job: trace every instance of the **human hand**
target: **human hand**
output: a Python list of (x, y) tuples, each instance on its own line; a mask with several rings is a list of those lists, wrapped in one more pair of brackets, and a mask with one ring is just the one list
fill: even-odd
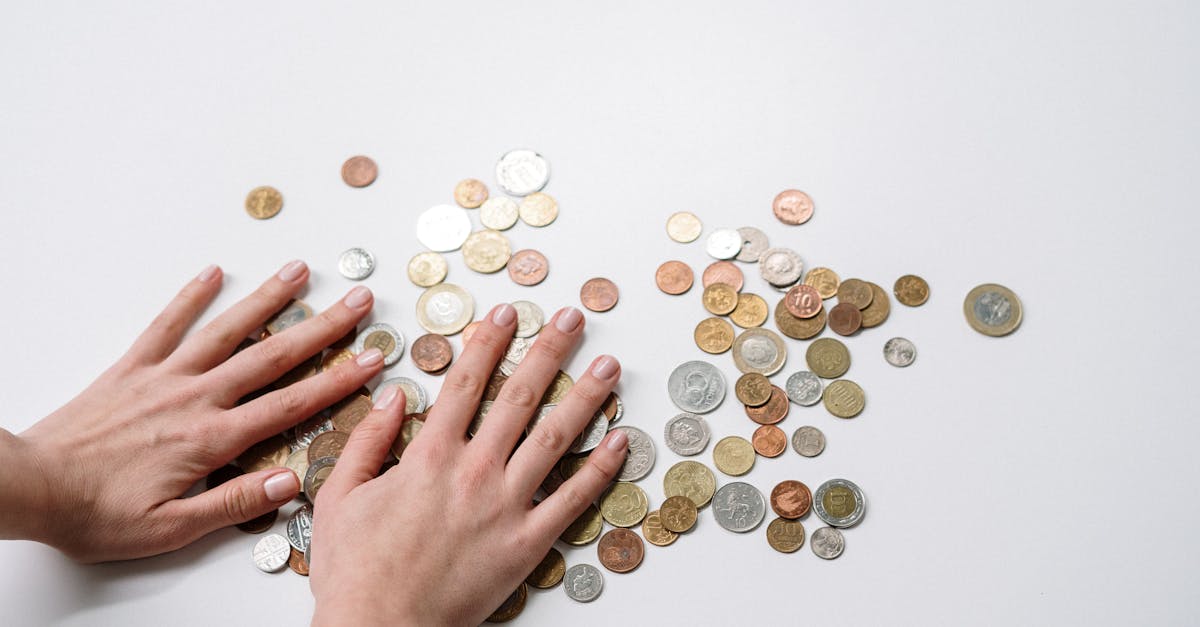
[(494, 611), (543, 558), (555, 540), (607, 486), (624, 461), (627, 443), (622, 431), (609, 433), (579, 472), (538, 505), (533, 505), (534, 492), (610, 393), (619, 378), (619, 363), (611, 356), (599, 356), (556, 408), (514, 449), (538, 403), (566, 356), (580, 340), (584, 326), (582, 313), (572, 307), (559, 311), (542, 332), (514, 374), (507, 380), (473, 440), (465, 437), (492, 371), (506, 349), (516, 327), (516, 310), (506, 304), (495, 307), (471, 338), (460, 360), (451, 368), (417, 438), (403, 452), (398, 464), (376, 477), (399, 430), (405, 403), (402, 393), (387, 391), (376, 400), (375, 409), (353, 430), (337, 464), (316, 498), (312, 535), (310, 584), (317, 602), (313, 624), (396, 625), (476, 625)]
[(0, 439), (21, 471), (21, 481), (0, 482), (0, 495), (21, 506), (0, 515), (0, 534), (36, 540), (56, 547), (77, 561), (92, 562), (141, 557), (177, 549), (218, 528), (244, 522), (274, 510), (297, 495), (300, 481), (291, 470), (278, 468), (249, 473), (193, 497), (179, 498), (198, 480), (227, 463), (250, 446), (308, 418), (351, 393), (382, 369), (382, 355), (375, 348), (314, 376), (237, 406), (239, 399), (275, 381), (297, 365), (348, 333), (371, 309), (373, 298), (367, 287), (357, 287), (325, 312), (235, 354), (238, 345), (294, 297), (310, 275), (304, 263), (294, 260), (251, 294), (185, 340), (184, 334), (220, 290), (221, 270), (213, 265), (191, 281), (141, 335), (126, 354), (77, 397), (17, 437), (0, 430)]

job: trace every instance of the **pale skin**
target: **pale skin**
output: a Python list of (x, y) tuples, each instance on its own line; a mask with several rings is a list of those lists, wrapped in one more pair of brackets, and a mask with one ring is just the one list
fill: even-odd
[[(213, 265), (189, 282), (119, 360), (78, 396), (18, 436), (0, 429), (0, 454), (11, 471), (0, 474), (0, 538), (39, 540), (84, 563), (138, 558), (175, 550), (215, 530), (255, 518), (295, 498), (300, 482), (290, 470), (277, 468), (247, 474), (194, 496), (183, 497), (190, 487), (255, 443), (306, 419), (358, 389), (382, 371), (382, 355), (374, 348), (319, 374), (238, 405), (238, 399), (265, 386), (352, 330), (370, 311), (374, 296), (361, 286), (313, 318), (235, 354), (238, 344), (299, 292), (310, 274), (299, 261), (288, 264), (258, 289), (191, 335), (186, 333), (219, 292), (223, 273)], [(384, 394), (354, 431), (339, 462), (315, 503), (311, 586), (317, 604), (313, 624), (477, 625), (519, 585), (565, 528), (600, 494), (618, 471), (627, 451), (625, 435), (614, 431), (590, 454), (586, 467), (538, 505), (533, 492), (620, 379), (620, 366), (612, 356), (598, 356), (554, 412), (519, 446), (515, 446), (546, 387), (580, 340), (585, 326), (581, 312), (568, 306), (552, 318), (515, 374), (508, 380), (474, 440), (465, 437), (487, 380), (516, 328), (515, 310), (504, 303), (490, 311), (446, 377), (421, 434), (396, 465), (378, 476), (400, 427), (404, 404), (402, 393)]]

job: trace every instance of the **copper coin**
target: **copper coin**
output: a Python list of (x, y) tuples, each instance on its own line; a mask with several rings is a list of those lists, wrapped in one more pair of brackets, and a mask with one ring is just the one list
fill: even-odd
[(863, 320), (862, 312), (854, 305), (848, 302), (840, 302), (831, 309), (828, 315), (828, 325), (835, 332), (843, 336), (848, 336), (853, 334), (861, 328)]
[(472, 209), (480, 207), (489, 197), (488, 189), (484, 183), (476, 179), (469, 178), (461, 181), (456, 185), (453, 194), (456, 203), (465, 208)]
[(443, 335), (430, 333), (418, 337), (413, 343), (411, 349), (411, 355), (417, 367), (427, 373), (438, 373), (446, 369), (452, 361), (453, 353), (450, 343)]
[(483, 400), (495, 401), (508, 377), (498, 370), (496, 370), (491, 375), (485, 387)]
[(601, 537), (598, 546), (598, 554), (601, 564), (611, 571), (617, 573), (627, 573), (637, 568), (643, 560), (644, 554), (644, 545), (641, 538), (633, 531), (623, 528), (617, 528), (608, 532)]
[(752, 444), (755, 450), (759, 455), (772, 458), (779, 456), (787, 449), (787, 437), (785, 431), (774, 425), (762, 425), (756, 430), (752, 436)]
[(308, 457), (310, 464), (319, 459), (326, 457), (330, 457), (339, 458), (349, 438), (349, 434), (343, 431), (327, 431), (318, 435), (313, 439), (308, 448)]
[(342, 167), (341, 174), (345, 183), (353, 187), (359, 188), (367, 186), (374, 182), (377, 176), (378, 171), (377, 166), (373, 160), (368, 157), (359, 155), (352, 157), (345, 162)]
[(531, 286), (536, 285), (544, 281), (548, 273), (548, 260), (541, 252), (531, 249), (525, 249), (513, 253), (507, 265), (508, 273), (513, 282), (523, 286)]
[(692, 269), (684, 262), (671, 260), (664, 263), (657, 269), (655, 278), (658, 288), (665, 293), (673, 295), (678, 295), (686, 292), (693, 286), (694, 276)]
[(745, 413), (753, 421), (760, 424), (775, 424), (781, 421), (789, 414), (789, 401), (785, 391), (776, 386), (772, 385), (769, 400), (763, 405), (756, 407), (745, 407)]
[(523, 610), (526, 604), (528, 592), (527, 584), (522, 582), (518, 588), (490, 615), (484, 620), (489, 623), (499, 623), (508, 622), (516, 618)]
[(784, 298), (785, 305), (790, 313), (798, 318), (807, 319), (814, 317), (820, 312), (823, 306), (823, 301), (817, 289), (811, 286), (803, 284), (797, 284), (788, 291)]
[(610, 279), (597, 277), (587, 280), (581, 288), (580, 295), (582, 304), (588, 309), (595, 312), (605, 312), (611, 310), (617, 303), (619, 295), (617, 286)]
[(729, 261), (718, 261), (709, 265), (702, 274), (702, 287), (706, 288), (715, 283), (722, 283), (728, 285), (733, 288), (735, 292), (740, 291), (744, 284), (744, 276), (741, 270), (736, 265)]
[(768, 402), (772, 393), (772, 386), (766, 376), (752, 372), (741, 375), (735, 384), (735, 393), (739, 401), (748, 407), (759, 407)]
[(781, 222), (791, 225), (797, 225), (805, 223), (811, 218), (814, 208), (813, 202), (809, 195), (799, 190), (789, 189), (781, 192), (774, 199), (772, 207), (774, 214)]
[(294, 572), (302, 576), (309, 576), (309, 566), (304, 557), (304, 553), (297, 550), (293, 547), (291, 547), (291, 552), (288, 561), (288, 567)]
[(812, 502), (812, 495), (810, 490), (804, 483), (794, 480), (785, 480), (776, 485), (771, 494), (770, 500), (772, 508), (780, 517), (793, 520), (803, 517), (810, 509)]

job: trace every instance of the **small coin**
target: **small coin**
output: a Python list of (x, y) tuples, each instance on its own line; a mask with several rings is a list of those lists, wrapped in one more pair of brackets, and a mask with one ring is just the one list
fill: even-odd
[(286, 541), (289, 545), (302, 553), (308, 549), (311, 539), (313, 507), (309, 504), (305, 504), (295, 510), (289, 518), (286, 527)]
[(816, 316), (823, 308), (822, 298), (816, 288), (805, 284), (798, 284), (790, 288), (783, 299), (790, 314), (802, 319), (807, 319)]
[(671, 374), (668, 381), (668, 393), (674, 404), (683, 411), (699, 414), (707, 413), (714, 410), (723, 401), (726, 391), (726, 382), (719, 370), (711, 364), (701, 361), (688, 361), (676, 367)]
[(620, 397), (615, 392), (611, 392), (602, 406), (601, 410), (609, 419), (610, 425), (614, 424), (620, 420), (624, 414), (624, 405)]
[(425, 411), (428, 404), (428, 397), (426, 392), (420, 384), (407, 377), (395, 377), (382, 381), (376, 388), (373, 397), (378, 399), (389, 386), (399, 386), (405, 395), (406, 401), (405, 414), (417, 414)]
[(883, 350), (885, 360), (890, 364), (897, 367), (906, 367), (912, 364), (916, 356), (916, 351), (915, 346), (910, 340), (900, 337), (890, 338), (884, 345)]
[(507, 197), (493, 197), (486, 200), (480, 208), (480, 223), (486, 228), (501, 231), (507, 230), (516, 224), (519, 218), (519, 207), (516, 201)]
[(888, 317), (890, 313), (890, 300), (886, 292), (879, 285), (872, 283), (867, 283), (871, 288), (873, 295), (870, 305), (861, 311), (863, 328), (873, 328), (882, 324)]
[(929, 284), (922, 278), (915, 275), (903, 275), (895, 281), (893, 292), (899, 302), (907, 306), (914, 307), (922, 305), (928, 300), (929, 294)]
[(542, 192), (535, 192), (526, 196), (519, 202), (518, 211), (520, 219), (530, 226), (537, 227), (543, 227), (549, 225), (557, 218), (559, 209), (556, 200), (551, 196)]
[(318, 494), (321, 488), (332, 472), (337, 461), (337, 457), (324, 457), (314, 460), (310, 460), (310, 465), (303, 480), (303, 490), (305, 495), (311, 502), (315, 503)]
[(615, 573), (627, 573), (637, 568), (641, 563), (644, 557), (644, 545), (641, 538), (634, 532), (623, 528), (616, 528), (604, 534), (597, 546), (598, 558), (604, 567)]
[(352, 351), (356, 356), (371, 348), (377, 348), (383, 353), (385, 366), (390, 366), (394, 364), (402, 357), (405, 345), (405, 341), (403, 335), (388, 323), (375, 323), (362, 330), (356, 338)]
[(440, 373), (450, 366), (453, 356), (453, 350), (449, 342), (444, 336), (430, 333), (418, 337), (414, 342), (411, 349), (411, 355), (416, 366), (421, 370), (427, 373)]
[(513, 282), (523, 286), (531, 286), (536, 285), (544, 281), (548, 274), (548, 260), (541, 252), (531, 249), (525, 249), (513, 253), (507, 265), (508, 273)]
[(802, 274), (803, 264), (798, 254), (794, 250), (783, 248), (771, 248), (763, 252), (758, 262), (762, 278), (773, 286), (779, 288), (785, 288), (791, 286), (797, 282)]
[(662, 525), (661, 515), (659, 509), (648, 513), (642, 524), (642, 532), (647, 542), (657, 546), (667, 546), (675, 542), (678, 538), (678, 534), (667, 529)]
[(606, 278), (598, 277), (587, 280), (581, 288), (580, 295), (582, 304), (588, 309), (595, 312), (605, 312), (611, 310), (617, 303), (619, 296), (618, 288), (612, 281)]
[(756, 453), (751, 443), (740, 436), (729, 436), (718, 441), (714, 448), (713, 456), (716, 467), (722, 472), (731, 476), (742, 476), (751, 470), (756, 460)]
[(744, 286), (744, 275), (741, 270), (733, 263), (729, 261), (716, 261), (709, 265), (702, 274), (702, 286), (706, 288), (715, 283), (723, 283), (733, 288), (735, 292), (739, 292)]
[(806, 352), (806, 360), (811, 371), (820, 377), (828, 379), (832, 379), (840, 377), (846, 373), (850, 366), (850, 355), (848, 350), (842, 342), (832, 338), (821, 338), (810, 344)]
[(468, 214), (462, 208), (450, 205), (436, 205), (421, 213), (418, 217), (416, 225), (417, 237), (421, 244), (436, 252), (446, 252), (459, 249), (471, 233), (471, 224)]
[(793, 520), (801, 518), (808, 513), (812, 503), (812, 494), (809, 488), (802, 482), (795, 480), (784, 480), (777, 484), (772, 491), (770, 498), (771, 507), (777, 515), (783, 518)]
[(666, 225), (668, 236), (674, 241), (681, 243), (689, 243), (696, 240), (699, 236), (702, 230), (702, 221), (693, 213), (684, 211), (673, 213), (668, 219)]
[(802, 456), (811, 458), (820, 455), (825, 448), (826, 442), (824, 434), (818, 428), (811, 426), (801, 426), (793, 434), (791, 440), (792, 446), (795, 451)]
[(662, 526), (669, 531), (677, 534), (686, 532), (692, 529), (698, 520), (698, 510), (694, 502), (686, 496), (676, 495), (665, 499), (659, 512)]
[(816, 315), (808, 319), (797, 318), (788, 311), (783, 298), (777, 304), (774, 311), (774, 317), (776, 325), (780, 332), (789, 337), (795, 339), (807, 340), (821, 333), (826, 325), (826, 313), (823, 307)]
[(528, 591), (527, 584), (522, 582), (512, 594), (490, 615), (484, 621), (488, 623), (502, 623), (511, 621), (521, 614), (525, 607), (527, 600)]
[(567, 528), (560, 537), (562, 541), (570, 545), (579, 546), (589, 544), (599, 536), (604, 522), (599, 509), (590, 503), (583, 513), (574, 521)]
[(265, 327), (270, 335), (278, 335), (287, 329), (297, 325), (306, 320), (310, 319), (314, 316), (312, 308), (301, 300), (293, 300), (265, 323)]
[(352, 187), (360, 188), (368, 186), (376, 180), (378, 172), (377, 164), (368, 157), (360, 155), (351, 157), (345, 161), (341, 169), (341, 175), (345, 183)]
[(677, 454), (683, 456), (690, 456), (698, 454), (703, 451), (711, 437), (711, 431), (707, 423), (701, 416), (689, 413), (683, 413), (677, 415), (668, 421), (665, 427), (664, 436), (667, 447)]
[(613, 429), (625, 432), (628, 439), (628, 451), (623, 465), (616, 478), (619, 481), (624, 482), (637, 481), (647, 476), (653, 467), (656, 460), (656, 451), (651, 437), (642, 430), (629, 426), (624, 426)]
[(781, 370), (786, 362), (787, 354), (785, 345), (782, 339), (774, 332), (767, 329), (757, 328), (751, 328), (744, 331), (735, 339), (731, 349), (735, 366), (742, 372), (758, 372), (767, 376), (773, 375)]
[(819, 486), (814, 496), (813, 508), (818, 517), (830, 526), (842, 528), (851, 527), (860, 522), (865, 513), (866, 503), (862, 490), (853, 482), (843, 479), (831, 479)]
[(783, 553), (792, 553), (800, 549), (804, 545), (805, 533), (802, 523), (797, 520), (790, 520), (780, 517), (774, 519), (768, 526), (766, 533), (769, 545), (774, 549)]
[(276, 216), (282, 208), (283, 200), (281, 193), (273, 187), (267, 186), (259, 186), (250, 191), (245, 200), (245, 210), (253, 218), (263, 220)]
[(518, 323), (515, 332), (515, 337), (528, 338), (537, 334), (543, 326), (545, 318), (543, 310), (539, 306), (532, 302), (524, 300), (518, 300), (509, 304), (516, 310)]
[(775, 425), (769, 424), (759, 426), (751, 437), (752, 444), (757, 454), (770, 458), (778, 457), (787, 449), (787, 437), (784, 431)]
[(702, 302), (705, 309), (714, 315), (721, 316), (731, 313), (736, 307), (738, 303), (738, 293), (731, 286), (720, 283), (715, 283), (706, 287), (702, 295)]
[(764, 375), (757, 373), (747, 373), (740, 376), (735, 383), (735, 394), (740, 402), (749, 407), (757, 407), (765, 404), (771, 398), (772, 387), (771, 383)]
[(799, 225), (808, 221), (812, 216), (814, 209), (814, 205), (810, 196), (803, 191), (792, 189), (788, 189), (779, 193), (775, 198), (772, 204), (773, 213), (782, 223), (790, 225)]
[(725, 260), (732, 259), (741, 251), (742, 243), (742, 239), (740, 234), (736, 230), (725, 228), (712, 231), (706, 241), (706, 253), (717, 259)]
[(831, 527), (823, 527), (815, 531), (812, 536), (811, 544), (814, 554), (823, 559), (829, 560), (837, 558), (842, 554), (845, 544), (843, 535), (838, 529)]
[(343, 277), (353, 280), (361, 280), (367, 278), (375, 270), (375, 257), (368, 251), (358, 247), (345, 250), (339, 257), (338, 268)]
[(507, 152), (498, 160), (495, 170), (497, 181), (501, 188), (507, 193), (514, 196), (524, 196), (543, 189), (549, 181), (549, 166), (544, 157), (534, 151), (525, 149), (518, 149)]
[(730, 316), (733, 323), (743, 328), (759, 327), (765, 322), (768, 316), (768, 307), (766, 302), (762, 297), (752, 293), (739, 293), (737, 297), (736, 305)]
[(671, 260), (666, 262), (659, 266), (656, 272), (655, 279), (658, 288), (665, 293), (672, 295), (679, 295), (687, 292), (693, 286), (694, 276), (692, 269), (684, 262)]
[(330, 457), (336, 458), (340, 457), (345, 446), (348, 443), (349, 435), (346, 431), (326, 431), (316, 436), (308, 447), (308, 460), (310, 465), (316, 460), (321, 458)]
[(664, 497), (669, 498), (675, 496), (685, 496), (698, 508), (703, 507), (711, 501), (716, 490), (716, 477), (709, 468), (698, 462), (688, 460), (679, 462), (670, 468), (664, 476)]
[(474, 298), (459, 286), (447, 283), (441, 283), (426, 290), (418, 299), (416, 309), (418, 323), (429, 332), (445, 335), (452, 335), (459, 332), (472, 320), (474, 313)]
[(244, 472), (249, 473), (272, 468), (284, 466), (291, 450), (289, 444), (283, 437), (276, 435), (257, 443), (238, 456), (237, 461), (238, 465)]
[(541, 589), (548, 589), (557, 586), (562, 580), (565, 573), (565, 560), (561, 552), (555, 548), (551, 547), (546, 555), (524, 581), (529, 585)]
[(862, 388), (855, 383), (845, 379), (840, 379), (831, 383), (824, 391), (824, 405), (831, 414), (841, 418), (852, 418), (860, 414), (865, 406), (865, 396)]
[(769, 241), (765, 233), (754, 227), (741, 227), (736, 230), (742, 239), (742, 243), (741, 248), (735, 259), (742, 262), (753, 263), (758, 261), (763, 252), (769, 248)]
[(588, 564), (578, 564), (571, 567), (566, 571), (563, 584), (567, 596), (575, 601), (586, 603), (595, 600), (601, 593), (604, 585), (603, 576), (599, 570)]
[(757, 407), (746, 407), (745, 412), (748, 418), (761, 425), (776, 424), (786, 418), (790, 408), (786, 392), (779, 387), (770, 385), (771, 393), (767, 402)]
[(612, 484), (602, 495), (600, 501), (600, 509), (603, 518), (615, 527), (631, 527), (641, 523), (649, 509), (649, 502), (648, 497), (644, 491), (634, 483), (618, 481)]
[(870, 287), (870, 284), (859, 279), (851, 278), (841, 282), (838, 288), (837, 296), (839, 303), (848, 303), (854, 306), (860, 310), (864, 309), (870, 304), (874, 294)]
[(811, 269), (805, 277), (804, 284), (808, 285), (815, 288), (822, 299), (830, 299), (837, 295), (837, 292), (840, 285), (840, 279), (834, 271), (825, 267), (817, 267)]
[[(372, 402), (371, 397), (356, 393), (339, 402), (332, 407), (331, 422), (335, 430), (349, 433), (372, 411)], [(302, 473), (297, 474), (302, 477)]]
[(454, 188), (453, 195), (455, 202), (460, 206), (469, 209), (473, 209), (478, 208), (487, 200), (489, 195), (487, 186), (483, 182), (473, 178), (468, 178), (459, 182)]
[(1015, 293), (1003, 286), (996, 284), (984, 284), (976, 287), (969, 292), (964, 302), (963, 310), (969, 325), (979, 333), (994, 337), (1000, 337), (1012, 333), (1022, 322), (1022, 305)]
[(511, 247), (507, 238), (500, 232), (488, 229), (474, 232), (470, 234), (462, 245), (462, 251), (465, 264), (472, 270), (480, 273), (489, 274), (494, 273), (504, 268), (511, 258)]
[(798, 371), (789, 376), (785, 385), (786, 393), (790, 401), (802, 406), (812, 406), (821, 400), (823, 387), (819, 377), (810, 371)]
[(441, 254), (434, 252), (422, 252), (412, 257), (409, 262), (407, 270), (410, 281), (420, 287), (430, 287), (441, 282), (447, 277), (448, 265), (445, 259)]
[(265, 572), (271, 573), (279, 571), (287, 564), (290, 554), (289, 542), (281, 534), (270, 534), (263, 537), (255, 544), (252, 555), (255, 566)]
[(297, 550), (289, 545), (290, 553), (287, 565), (292, 571), (302, 576), (309, 576), (309, 565), (304, 557), (304, 553)]
[(830, 310), (828, 321), (829, 327), (835, 332), (843, 336), (849, 336), (854, 334), (862, 327), (863, 319), (863, 313), (855, 306), (848, 302), (840, 302)]
[(765, 499), (759, 490), (750, 484), (742, 482), (731, 482), (721, 487), (713, 497), (713, 514), (718, 524), (724, 529), (735, 532), (744, 533), (752, 530), (760, 524), (765, 515), (766, 507)]

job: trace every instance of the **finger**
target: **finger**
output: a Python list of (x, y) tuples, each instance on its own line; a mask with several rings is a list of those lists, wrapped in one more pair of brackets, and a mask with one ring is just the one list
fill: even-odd
[(507, 459), (536, 409), (546, 389), (557, 374), (562, 363), (578, 343), (582, 335), (584, 324), (582, 312), (573, 307), (566, 307), (557, 312), (548, 325), (543, 329), (516, 371), (507, 379), (472, 442), (473, 447)]
[(557, 538), (601, 493), (610, 483), (624, 463), (627, 452), (627, 435), (620, 430), (609, 433), (597, 448), (590, 454), (586, 463), (578, 472), (541, 503), (534, 507), (530, 513), (530, 523), (534, 529), (534, 534)]
[(353, 430), (333, 471), (318, 494), (317, 501), (322, 504), (340, 499), (356, 487), (374, 478), (387, 458), (391, 445), (398, 436), (406, 402), (403, 392), (396, 386), (389, 386), (376, 401), (372, 411)]
[(166, 358), (176, 347), (190, 326), (217, 294), (221, 286), (222, 272), (218, 266), (210, 265), (185, 286), (167, 306), (142, 333), (134, 343), (126, 355), (130, 358), (141, 363), (157, 363)]
[(227, 359), (241, 342), (289, 302), (304, 285), (309, 275), (308, 269), (303, 261), (295, 260), (285, 265), (254, 292), (218, 316), (194, 335), (186, 339), (170, 357), (169, 361), (177, 367), (193, 372), (205, 372)]
[(498, 362), (504, 354), (515, 330), (517, 316), (515, 308), (505, 302), (493, 308), (472, 336), (459, 360), (452, 366), (446, 375), (437, 401), (431, 408), (422, 431), (436, 435), (425, 437), (447, 437), (457, 440), (464, 440), (467, 428), (475, 414), (487, 383)]
[(192, 497), (170, 501), (160, 507), (159, 512), (175, 525), (170, 526), (179, 529), (178, 546), (183, 546), (217, 529), (245, 522), (279, 508), (297, 495), (301, 484), (292, 469), (276, 468), (243, 475)]
[(371, 291), (362, 285), (349, 291), (343, 299), (320, 314), (234, 355), (204, 376), (212, 378), (216, 389), (223, 390), (224, 400), (231, 405), (237, 399), (274, 381), (300, 363), (342, 337), (370, 311), (373, 299)]
[[(594, 359), (587, 372), (571, 389), (564, 400), (534, 429), (509, 460), (506, 477), (509, 484), (521, 494), (530, 497), (599, 409), (620, 378), (620, 366), (616, 359), (606, 354)], [(488, 415), (490, 421), (495, 405)]]

